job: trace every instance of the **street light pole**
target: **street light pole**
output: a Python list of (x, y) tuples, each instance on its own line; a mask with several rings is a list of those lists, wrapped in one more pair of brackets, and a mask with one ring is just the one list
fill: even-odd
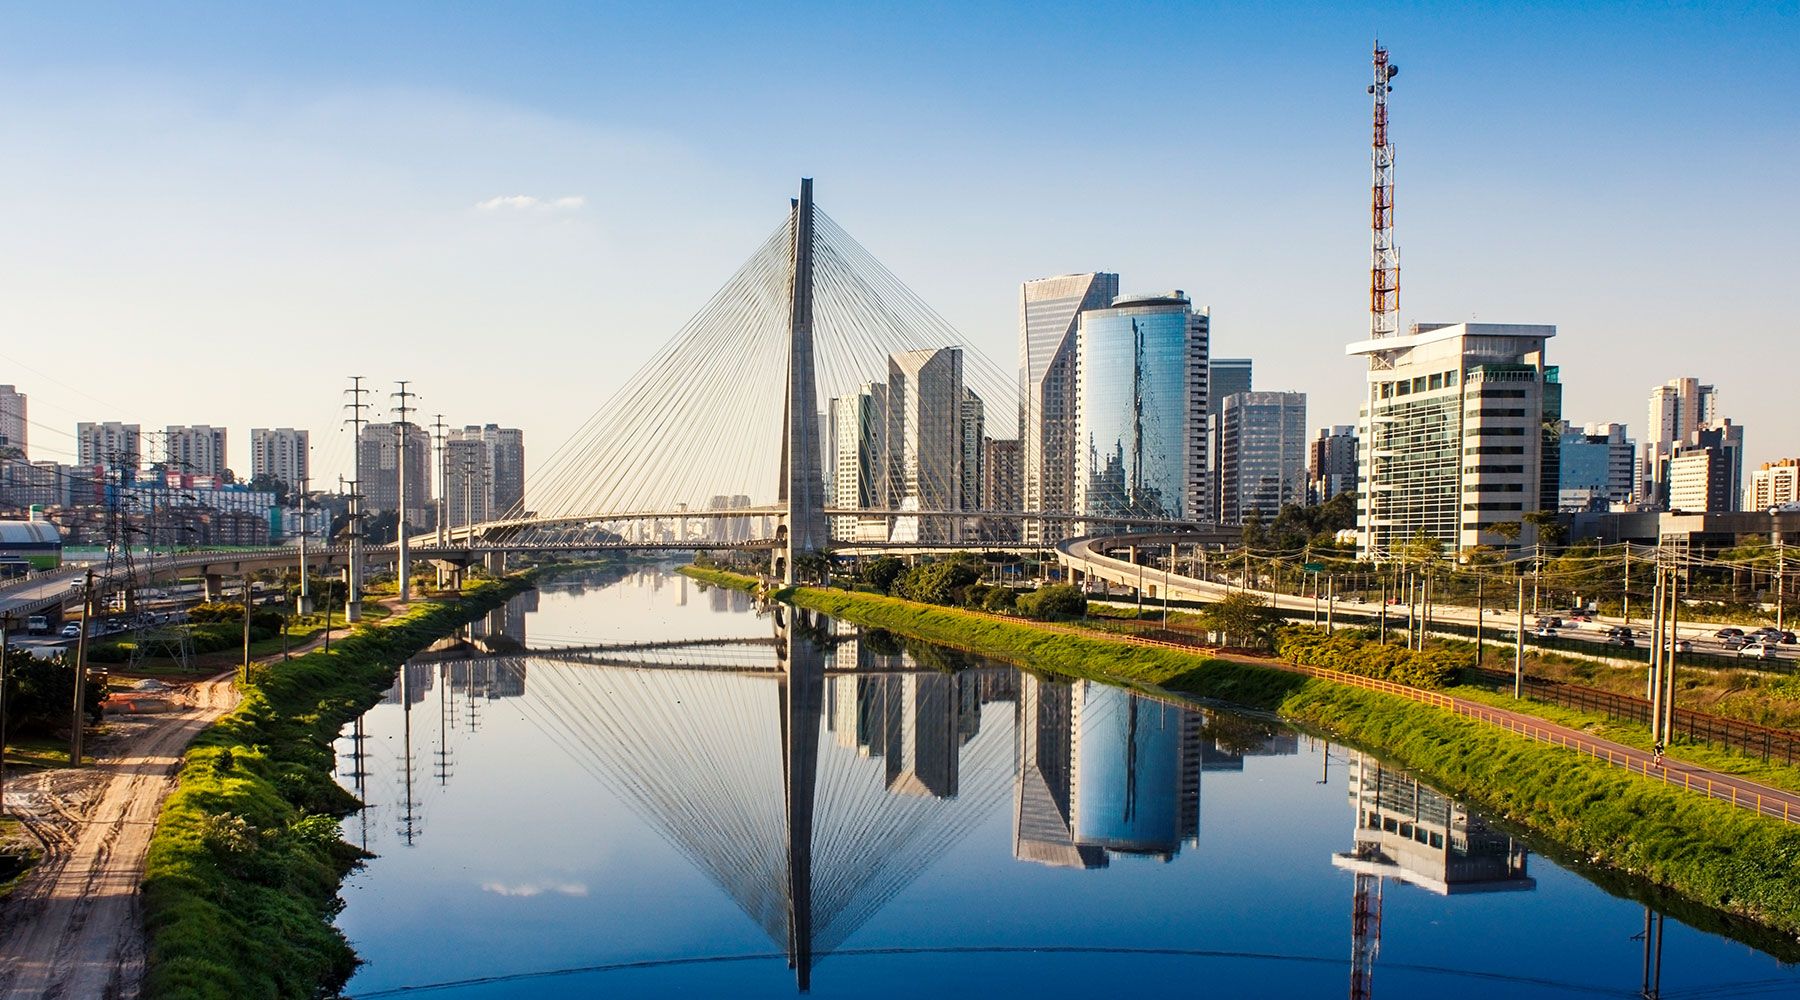
[(1515, 674), (1514, 695), (1515, 699), (1522, 698), (1522, 688), (1524, 653), (1524, 624), (1525, 620), (1524, 601), (1524, 578), (1521, 574), (1518, 580), (1516, 636), (1515, 634)]

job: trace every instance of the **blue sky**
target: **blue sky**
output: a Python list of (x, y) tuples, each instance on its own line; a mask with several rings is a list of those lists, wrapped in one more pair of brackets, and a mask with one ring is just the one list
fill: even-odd
[[(1362, 378), (1341, 348), (1366, 329), (1368, 47), (1378, 31), (1402, 68), (1393, 99), (1404, 320), (1556, 322), (1570, 418), (1642, 424), (1648, 387), (1681, 374), (1716, 382), (1755, 462), (1800, 453), (1800, 425), (1779, 385), (1794, 369), (1800, 230), (1800, 10), (1775, 5), (775, 4), (240, 5), (236, 4), (0, 6), (0, 379), (30, 392), (36, 422), (69, 430), (77, 419), (226, 423), (243, 466), (251, 424), (313, 426), (323, 474), (349, 450), (331, 424), (344, 374), (410, 379), (451, 423), (496, 421), (525, 427), (534, 456), (546, 456), (776, 225), (799, 175), (816, 176), (820, 203), (922, 296), (1004, 365), (1015, 357), (1017, 282), (1047, 273), (1115, 269), (1127, 291), (1183, 287), (1214, 310), (1214, 354), (1256, 357), (1258, 387), (1308, 390), (1314, 425), (1351, 422)], [(33, 457), (61, 458), (69, 437), (34, 426)]]

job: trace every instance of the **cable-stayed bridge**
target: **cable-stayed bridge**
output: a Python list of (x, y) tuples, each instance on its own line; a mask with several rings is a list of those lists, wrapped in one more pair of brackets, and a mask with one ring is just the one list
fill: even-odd
[(1180, 522), (1130, 512), (1104, 517), (995, 508), (982, 483), (982, 437), (988, 427), (1003, 427), (1011, 438), (1019, 411), (1016, 378), (988, 360), (815, 204), (808, 178), (781, 224), (698, 312), (533, 475), (525, 501), (502, 517), (417, 537), (419, 545), (663, 544), (669, 539), (657, 524), (704, 522), (709, 528), (686, 538), (692, 548), (766, 541), (776, 576), (792, 583), (798, 559), (848, 544), (975, 548), (1021, 538), (1023, 524), (1056, 525), (1055, 536), (1077, 527), (1170, 529)]

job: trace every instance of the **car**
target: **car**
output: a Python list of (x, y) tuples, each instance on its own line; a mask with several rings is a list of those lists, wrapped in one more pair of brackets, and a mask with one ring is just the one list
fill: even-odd
[(36, 634), (49, 632), (48, 617), (44, 615), (33, 615), (28, 617), (27, 622), (27, 628), (29, 632)]
[(1722, 646), (1728, 650), (1736, 650), (1754, 643), (1750, 640), (1740, 635), (1738, 636), (1729, 636), (1725, 637), (1720, 640)]
[(1608, 641), (1608, 645), (1618, 646), (1624, 648), (1635, 648), (1636, 643), (1632, 636), (1628, 634), (1614, 634)]
[(1733, 627), (1729, 627), (1721, 629), (1714, 633), (1715, 637), (1720, 640), (1725, 640), (1733, 638), (1742, 638), (1745, 634), (1743, 630)]
[(1738, 658), (1753, 658), (1767, 660), (1777, 659), (1778, 653), (1775, 644), (1756, 642), (1743, 644), (1737, 651)]
[(1796, 644), (1796, 632), (1784, 630), (1780, 634), (1779, 639), (1779, 643), (1791, 645)]
[(1693, 651), (1693, 645), (1690, 640), (1682, 639), (1677, 642), (1676, 647), (1677, 652), (1682, 653), (1689, 653)]
[(1552, 638), (1558, 635), (1557, 629), (1546, 625), (1541, 625), (1531, 633), (1533, 636), (1541, 638)]
[(75, 622), (71, 622), (64, 625), (59, 633), (60, 637), (67, 639), (80, 637), (82, 632), (81, 624)]

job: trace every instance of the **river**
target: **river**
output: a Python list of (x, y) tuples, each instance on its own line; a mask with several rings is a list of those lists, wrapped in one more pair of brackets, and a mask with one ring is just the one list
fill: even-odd
[(1707, 920), (1688, 907), (1666, 914), (1607, 890), (1395, 768), (1263, 718), (1171, 705), (1091, 682), (1067, 683), (806, 615), (757, 615), (746, 595), (701, 586), (659, 567), (554, 578), (468, 629), (467, 644), (423, 654), (338, 742), (340, 780), (370, 805), (344, 822), (344, 835), (376, 856), (346, 881), (340, 925), (365, 962), (346, 990), (351, 997), (427, 996), (458, 1000), (582, 996), (817, 997), (1210, 995), (1219, 996), (1639, 996), (1649, 980), (1665, 996), (1800, 995), (1800, 971), (1745, 943), (1689, 926)]

